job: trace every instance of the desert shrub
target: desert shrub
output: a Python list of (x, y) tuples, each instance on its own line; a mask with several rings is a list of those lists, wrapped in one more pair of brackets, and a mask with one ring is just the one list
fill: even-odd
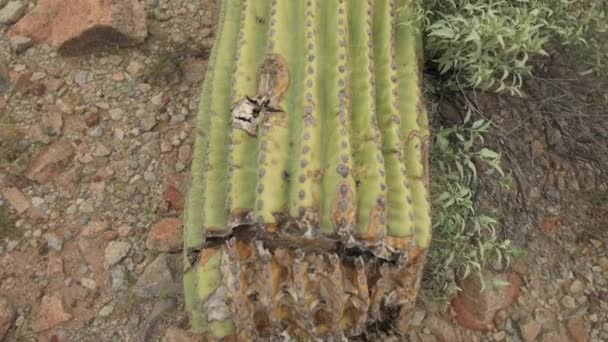
[(475, 198), (482, 177), (491, 177), (506, 185), (506, 178), (501, 166), (501, 158), (500, 154), (484, 146), (484, 136), (488, 133), (491, 123), (482, 119), (472, 122), (468, 114), (461, 125), (437, 128), (435, 133), (431, 151), (431, 163), (432, 171), (431, 188), (433, 208), (433, 239), (428, 256), (428, 262), (423, 283), (433, 296), (448, 299), (458, 290), (455, 281), (458, 277), (465, 277), (472, 273), (482, 276), (482, 271), (488, 262), (496, 262), (505, 266), (510, 262), (511, 257), (520, 252), (507, 240), (503, 240), (498, 237), (497, 231), (499, 224), (496, 213), (480, 210)]
[(606, 67), (602, 58), (607, 47), (602, 45), (608, 26), (606, 15), (608, 5), (598, 0), (423, 0), (425, 24), (425, 52), (428, 59), (436, 65), (438, 71), (446, 76), (445, 85), (456, 89), (471, 88), (518, 93), (525, 78), (531, 76), (533, 70), (531, 58), (547, 54), (548, 46), (564, 46), (581, 59), (586, 66), (585, 73), (605, 71)]

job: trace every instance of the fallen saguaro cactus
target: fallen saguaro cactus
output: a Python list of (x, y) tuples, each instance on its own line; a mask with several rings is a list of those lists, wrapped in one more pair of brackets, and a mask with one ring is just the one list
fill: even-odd
[(237, 341), (261, 340), (282, 336), (289, 339), (340, 339), (375, 332), (404, 333), (417, 294), (425, 253), (430, 241), (430, 210), (427, 186), (428, 123), (420, 88), (421, 38), (413, 12), (416, 4), (410, 0), (223, 0), (215, 45), (203, 87), (190, 188), (186, 206), (185, 227), (184, 277), (186, 304), (193, 330), (214, 338), (231, 337)]

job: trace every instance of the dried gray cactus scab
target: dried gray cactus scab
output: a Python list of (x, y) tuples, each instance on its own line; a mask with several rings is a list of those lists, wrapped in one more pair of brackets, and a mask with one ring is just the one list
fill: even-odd
[(258, 129), (270, 113), (284, 112), (280, 107), (280, 102), (289, 84), (289, 76), (286, 63), (283, 57), (277, 54), (270, 54), (260, 66), (259, 73), (258, 94), (253, 97), (247, 96), (236, 104), (232, 110), (232, 127), (244, 130), (252, 136), (257, 136)]

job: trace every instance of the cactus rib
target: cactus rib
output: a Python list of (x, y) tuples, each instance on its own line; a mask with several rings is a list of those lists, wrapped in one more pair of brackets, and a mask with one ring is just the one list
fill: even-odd
[(347, 339), (380, 330), (404, 335), (418, 288), (431, 227), (428, 197), (428, 122), (421, 91), (421, 37), (415, 21), (410, 20), (414, 0), (223, 0), (217, 37), (202, 92), (192, 174), (185, 217), (184, 290), (192, 329), (214, 340), (225, 338), (235, 340), (264, 340), (281, 337), (290, 340)]

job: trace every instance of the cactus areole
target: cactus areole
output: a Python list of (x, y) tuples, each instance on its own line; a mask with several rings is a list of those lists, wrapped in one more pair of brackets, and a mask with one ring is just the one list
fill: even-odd
[(413, 14), (416, 4), (411, 0), (223, 0), (216, 39), (202, 91), (194, 158), (185, 218), (184, 284), (186, 304), (193, 330), (215, 340), (257, 341), (262, 340), (343, 340), (353, 337), (384, 333), (404, 334), (415, 303), (426, 249), (430, 240), (430, 211), (427, 181), (428, 122), (420, 87), (421, 39)]

